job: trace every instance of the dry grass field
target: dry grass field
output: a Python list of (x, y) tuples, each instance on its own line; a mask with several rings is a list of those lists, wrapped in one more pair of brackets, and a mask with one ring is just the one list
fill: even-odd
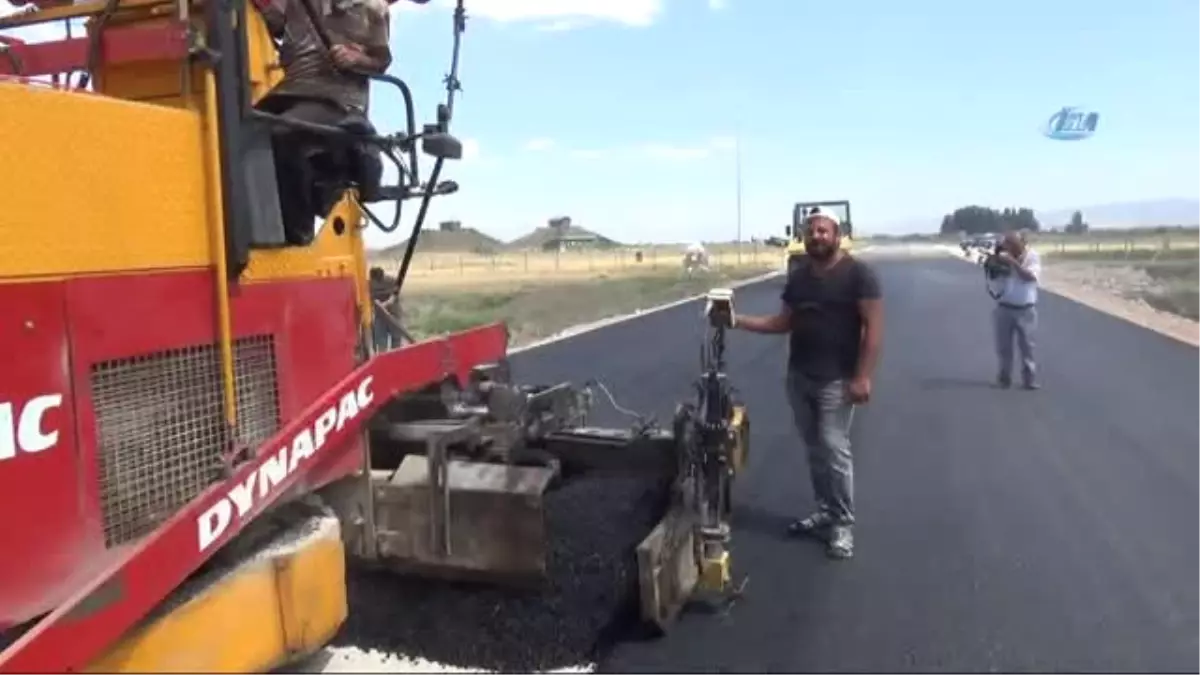
[(1033, 238), (1033, 245), (1045, 255), (1087, 253), (1137, 256), (1147, 254), (1152, 255), (1156, 252), (1169, 255), (1174, 252), (1195, 253), (1200, 250), (1200, 237), (1195, 229), (1165, 234), (1154, 234), (1150, 233), (1133, 235), (1124, 233), (1114, 234), (1100, 233), (1078, 236), (1046, 234), (1038, 235)]
[[(559, 281), (586, 282), (608, 281), (626, 277), (657, 276), (668, 272), (678, 274), (683, 272), (684, 246), (651, 246), (557, 252), (523, 251), (502, 252), (492, 255), (452, 252), (416, 252), (404, 285), (414, 290), (478, 288), (480, 284)], [(708, 246), (711, 271), (732, 273), (739, 269), (761, 274), (762, 269), (780, 269), (783, 258), (782, 249), (747, 243), (739, 248), (735, 245)], [(394, 275), (400, 267), (400, 256), (375, 257), (370, 262), (384, 268), (389, 275)]]
[(547, 276), (537, 279), (475, 277), (475, 285), (461, 282), (445, 285), (404, 286), (401, 321), (417, 340), (502, 320), (508, 325), (513, 347), (551, 336), (570, 327), (634, 312), (705, 292), (710, 289), (760, 275), (775, 268), (744, 266), (685, 275), (679, 270), (628, 272), (612, 275), (600, 273), (592, 277), (582, 275), (568, 278)]
[[(537, 340), (572, 326), (643, 309), (782, 268), (783, 250), (761, 244), (708, 244), (710, 270), (688, 276), (683, 270), (684, 245), (653, 245), (561, 252), (509, 251), (492, 254), (461, 252), (416, 252), (404, 287), (403, 308), (405, 325), (419, 339), (501, 319), (508, 323), (515, 345)], [(1039, 234), (1032, 242), (1057, 277), (1192, 319), (1197, 319), (1200, 242), (1195, 229), (1160, 233), (1102, 232), (1084, 235)], [(400, 256), (374, 256), (371, 261), (393, 275), (399, 270)]]
[(1065, 292), (1081, 290), (1093, 298), (1112, 298), (1155, 309), (1195, 322), (1200, 314), (1200, 234), (1196, 228), (1172, 228), (1159, 231), (1100, 231), (1079, 235), (1040, 233), (1032, 237), (1031, 244), (1042, 256), (1046, 274), (1044, 281), (1048, 288)]
[[(750, 243), (741, 245), (709, 245), (709, 269), (686, 272), (683, 265), (685, 245), (652, 245), (558, 252), (508, 251), (493, 254), (447, 251), (416, 251), (402, 291), (402, 323), (415, 338), (421, 339), (499, 320), (507, 322), (514, 346), (545, 338), (570, 327), (649, 308), (781, 268), (783, 250)], [(403, 252), (383, 256), (369, 254), (370, 264), (382, 267), (390, 277), (398, 273)]]
[(1200, 259), (1197, 248), (1146, 249), (1101, 248), (1068, 249), (1047, 254), (1044, 258), (1047, 271), (1056, 278), (1069, 280), (1082, 286), (1102, 290), (1119, 297), (1144, 303), (1154, 308), (1194, 320), (1200, 319)]

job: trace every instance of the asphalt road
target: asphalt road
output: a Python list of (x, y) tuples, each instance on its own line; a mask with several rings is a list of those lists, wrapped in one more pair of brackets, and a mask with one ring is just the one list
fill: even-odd
[[(872, 403), (858, 412), (853, 432), (859, 521), (854, 560), (830, 561), (815, 543), (784, 538), (786, 522), (811, 506), (805, 465), (782, 394), (783, 338), (736, 334), (728, 342), (730, 373), (750, 407), (752, 463), (736, 487), (735, 565), (737, 573), (749, 575), (745, 596), (726, 617), (690, 613), (666, 639), (621, 645), (600, 668), (617, 672), (946, 671), (1197, 672), (1198, 658), (1198, 362), (1197, 350), (1046, 292), (1041, 303), (1040, 354), (1045, 389), (1000, 391), (989, 386), (995, 370), (990, 344), (989, 303), (976, 267), (948, 258), (874, 258), (885, 294), (886, 338)], [(696, 302), (514, 356), (515, 375), (523, 381), (603, 378), (623, 405), (667, 416), (698, 370), (701, 307)], [(742, 313), (768, 313), (778, 301), (779, 280), (739, 290), (735, 304)], [(615, 414), (602, 414), (596, 422), (620, 422)]]

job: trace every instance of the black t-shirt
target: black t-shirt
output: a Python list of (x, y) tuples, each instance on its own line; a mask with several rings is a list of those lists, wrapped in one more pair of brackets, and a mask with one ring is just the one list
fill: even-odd
[(860, 300), (880, 298), (880, 286), (874, 271), (864, 263), (846, 254), (841, 260), (828, 270), (818, 273), (807, 257), (788, 277), (781, 299), (792, 309), (790, 340), (789, 369), (818, 380), (827, 381), (852, 377), (856, 369), (861, 345), (862, 320), (858, 304)]

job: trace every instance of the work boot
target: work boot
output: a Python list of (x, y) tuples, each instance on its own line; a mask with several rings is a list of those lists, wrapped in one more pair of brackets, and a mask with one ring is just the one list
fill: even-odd
[(851, 527), (844, 525), (836, 525), (831, 528), (829, 537), (827, 543), (827, 555), (832, 558), (839, 559), (846, 559), (852, 557), (853, 553), (853, 537)]
[(996, 381), (996, 385), (998, 388), (1007, 389), (1011, 387), (1012, 383), (1011, 376), (1001, 373), (1003, 374), (998, 375)]
[(818, 511), (805, 518), (796, 520), (788, 525), (788, 534), (793, 535), (818, 536), (823, 535), (825, 530), (833, 524), (833, 518), (827, 513), (823, 511)]

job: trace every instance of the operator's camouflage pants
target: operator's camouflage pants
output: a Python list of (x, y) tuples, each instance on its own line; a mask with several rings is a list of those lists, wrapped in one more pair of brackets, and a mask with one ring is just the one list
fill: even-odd
[(853, 462), (849, 435), (854, 406), (847, 398), (847, 383), (844, 379), (828, 382), (814, 380), (798, 373), (788, 372), (786, 388), (795, 423), (805, 446), (814, 496), (819, 510), (831, 516), (836, 524), (850, 525), (854, 523), (853, 486)]

